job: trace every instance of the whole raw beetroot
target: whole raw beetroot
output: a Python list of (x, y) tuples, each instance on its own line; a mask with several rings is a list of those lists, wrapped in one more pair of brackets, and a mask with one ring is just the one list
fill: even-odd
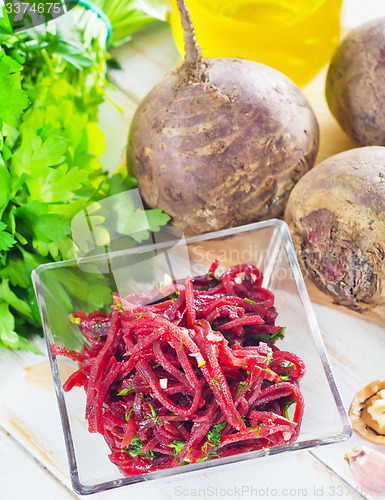
[(290, 194), (285, 213), (285, 220), (289, 225), (294, 245), (306, 272), (320, 289), (332, 296), (335, 303), (343, 305), (360, 312), (370, 310), (385, 319), (385, 147), (377, 146), (368, 146), (342, 152), (326, 159), (301, 178)]
[(330, 109), (342, 128), (354, 142), (361, 146), (368, 145), (385, 145), (385, 17), (364, 24), (350, 32), (343, 40), (335, 52), (330, 65), (326, 81), (326, 97)]
[(182, 66), (169, 74), (144, 98), (133, 119), (128, 143), (128, 165), (138, 180), (138, 186), (145, 203), (151, 207), (159, 207), (172, 216), (172, 223), (191, 235), (252, 222), (282, 215), (289, 193), (299, 178), (314, 165), (319, 143), (318, 123), (308, 102), (298, 87), (281, 73), (264, 65), (246, 60), (221, 58), (204, 60), (194, 38), (188, 13), (182, 1), (178, 0), (186, 39), (186, 59)]

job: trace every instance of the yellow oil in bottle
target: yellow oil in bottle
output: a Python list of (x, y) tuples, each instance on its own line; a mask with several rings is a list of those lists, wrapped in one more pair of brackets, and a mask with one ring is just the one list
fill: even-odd
[[(198, 42), (205, 57), (235, 57), (258, 61), (277, 69), (293, 80), (297, 85), (302, 86), (309, 81), (329, 60), (338, 43), (340, 32), (340, 11), (342, 0), (185, 0), (190, 12)], [(171, 0), (171, 8), (169, 19), (176, 42), (182, 53), (184, 49), (183, 34), (175, 0)]]

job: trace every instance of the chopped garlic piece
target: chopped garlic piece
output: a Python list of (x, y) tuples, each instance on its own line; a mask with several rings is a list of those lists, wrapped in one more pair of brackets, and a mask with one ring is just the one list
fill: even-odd
[(208, 340), (212, 342), (220, 342), (223, 338), (223, 336), (217, 334), (212, 331), (209, 331), (208, 335), (207, 333), (207, 340)]
[(162, 378), (164, 379), (159, 379), (160, 386), (162, 389), (166, 389), (168, 384), (168, 379), (166, 378)]
[(199, 352), (195, 352), (197, 353), (192, 353), (188, 354), (192, 357), (195, 357), (198, 363), (198, 367), (204, 366), (206, 363), (206, 362), (203, 357), (201, 353)]

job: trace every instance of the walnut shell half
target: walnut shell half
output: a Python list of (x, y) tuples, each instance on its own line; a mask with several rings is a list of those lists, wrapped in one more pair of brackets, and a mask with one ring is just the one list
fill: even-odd
[[(373, 419), (368, 412), (368, 408), (376, 398), (380, 391), (385, 390), (385, 380), (377, 380), (364, 387), (362, 390), (357, 393), (351, 404), (349, 411), (349, 417), (354, 431), (362, 438), (376, 444), (385, 444), (385, 433), (382, 435), (382, 427), (378, 427), (376, 420)], [(381, 433), (377, 431), (381, 429)]]

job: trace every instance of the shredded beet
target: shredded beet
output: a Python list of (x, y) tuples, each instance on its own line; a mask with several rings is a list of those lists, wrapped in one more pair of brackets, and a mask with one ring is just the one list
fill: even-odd
[[(235, 265), (217, 278), (215, 274), (219, 263), (215, 260), (206, 275), (186, 278), (185, 282), (157, 288), (156, 292), (134, 294), (124, 299), (114, 292), (111, 315), (97, 311), (87, 315), (81, 311), (71, 316), (87, 340), (80, 353), (55, 344), (51, 352), (77, 361), (79, 368), (63, 385), (66, 392), (76, 386), (83, 386), (86, 393), (86, 417), (90, 431), (102, 433), (111, 450), (110, 459), (126, 475), (133, 475), (289, 443), (297, 439), (303, 412), (303, 399), (298, 385), (305, 372), (304, 364), (298, 356), (278, 349), (274, 341), (283, 336), (284, 328), (275, 325), (276, 313), (273, 294), (262, 287), (263, 276), (257, 268), (248, 264)], [(295, 403), (294, 419), (289, 418), (287, 408)]]

